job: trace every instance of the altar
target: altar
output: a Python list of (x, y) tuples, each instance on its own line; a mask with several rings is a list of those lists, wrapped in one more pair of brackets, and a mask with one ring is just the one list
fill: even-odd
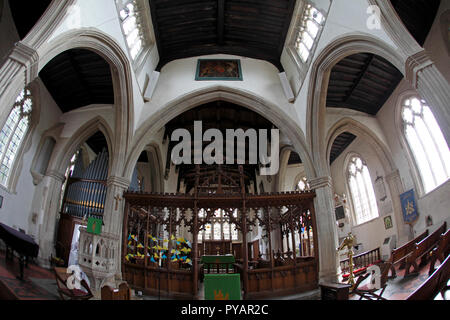
[(203, 271), (208, 274), (212, 272), (219, 273), (234, 273), (234, 264), (236, 261), (234, 255), (206, 255), (201, 257), (200, 263), (203, 267)]

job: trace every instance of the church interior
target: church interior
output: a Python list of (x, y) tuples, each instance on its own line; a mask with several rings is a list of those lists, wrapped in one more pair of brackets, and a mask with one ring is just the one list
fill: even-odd
[(0, 0), (0, 300), (446, 300), (450, 274), (449, 247), (450, 196), (450, 0), (159, 0)]

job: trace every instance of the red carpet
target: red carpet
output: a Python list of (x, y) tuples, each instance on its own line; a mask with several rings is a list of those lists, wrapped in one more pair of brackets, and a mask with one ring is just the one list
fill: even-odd
[(15, 260), (6, 262), (4, 252), (0, 252), (0, 300), (54, 300), (56, 299), (55, 295), (48, 291), (31, 280), (40, 281), (40, 280), (55, 281), (54, 275), (51, 271), (41, 268), (31, 263), (29, 264), (28, 268), (24, 268), (24, 282), (16, 278), (19, 273), (19, 266), (17, 258), (13, 258)]

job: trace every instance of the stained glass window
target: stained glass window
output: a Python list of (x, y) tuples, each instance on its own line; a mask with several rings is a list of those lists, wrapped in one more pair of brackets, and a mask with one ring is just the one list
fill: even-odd
[(306, 177), (305, 177), (301, 179), (300, 179), (296, 186), (296, 191), (300, 191), (302, 192), (310, 190), (310, 186)]
[(0, 184), (6, 186), (10, 177), (11, 169), (13, 165), (20, 147), (28, 130), (31, 118), (32, 108), (33, 104), (32, 100), (31, 93), (28, 89), (24, 89), (17, 98), (11, 111), (0, 133)]
[(349, 185), (352, 198), (353, 206), (357, 225), (361, 224), (376, 218), (379, 216), (375, 194), (369, 171), (367, 166), (361, 158), (357, 157), (353, 157), (349, 164), (348, 170), (349, 178)]
[[(222, 208), (214, 211), (212, 215), (209, 219), (206, 225), (204, 230), (200, 231), (198, 237), (199, 241), (206, 240), (227, 240), (238, 241), (238, 232), (234, 224), (230, 224), (230, 220)], [(199, 218), (204, 219), (207, 217), (203, 209), (199, 211)], [(234, 218), (237, 218), (237, 208), (232, 214)]]
[(405, 136), (413, 155), (421, 177), (424, 190), (426, 193), (434, 189), (448, 180), (450, 176), (450, 152), (447, 143), (431, 110), (424, 100), (415, 97), (404, 100), (402, 112), (403, 127)]

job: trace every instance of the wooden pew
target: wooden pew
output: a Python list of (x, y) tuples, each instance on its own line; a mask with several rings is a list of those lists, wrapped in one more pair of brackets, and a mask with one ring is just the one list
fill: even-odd
[(450, 253), (450, 229), (445, 233), (441, 235), (438, 245), (433, 251), (431, 258), (429, 271), (429, 275), (431, 275), (435, 270), (435, 265), (438, 260), (441, 264)]
[(450, 276), (450, 256), (448, 256), (442, 264), (435, 270), (431, 276), (429, 276), (425, 282), (411, 294), (408, 296), (406, 300), (433, 300), (440, 292), (444, 299), (445, 293), (449, 288), (447, 284)]
[(131, 290), (127, 284), (128, 283), (122, 283), (119, 287), (118, 289), (114, 289), (109, 286), (104, 286), (101, 290), (101, 300), (131, 300)]
[(396, 271), (394, 266), (399, 263), (401, 263), (400, 270), (404, 267), (406, 259), (412, 252), (414, 250), (415, 246), (416, 243), (419, 242), (428, 236), (429, 231), (427, 230), (412, 240), (406, 243), (400, 247), (395, 249), (393, 249), (390, 260), (389, 261), (391, 264), (391, 277), (395, 278), (396, 276)]
[[(430, 253), (438, 245), (439, 241), (441, 235), (446, 232), (447, 228), (446, 227), (446, 221), (442, 226), (422, 240), (416, 244), (414, 249), (411, 255), (406, 258), (405, 277), (411, 274), (410, 270), (412, 265), (413, 269), (413, 273), (415, 274), (419, 272), (419, 266), (423, 266), (426, 263)], [(421, 261), (420, 265), (417, 264), (417, 260), (418, 260), (420, 257)]]

